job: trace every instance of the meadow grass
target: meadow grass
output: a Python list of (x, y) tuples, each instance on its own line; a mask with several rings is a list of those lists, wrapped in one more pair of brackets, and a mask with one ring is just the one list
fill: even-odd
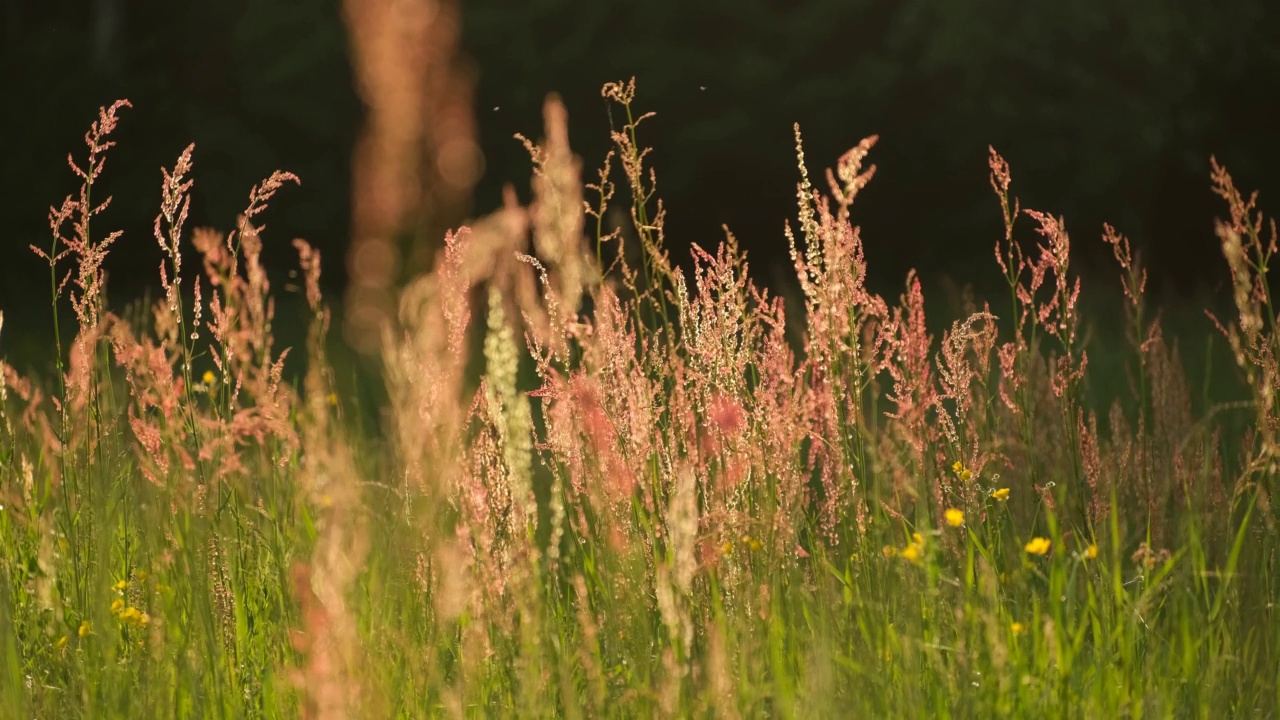
[(396, 325), (385, 332), (378, 364), (387, 402), (369, 409), (335, 381), (318, 252), (299, 240), (298, 288), (311, 323), (304, 349), (276, 348), (274, 288), (261, 261), (263, 211), (294, 176), (277, 172), (256, 187), (231, 233), (186, 228), (194, 148), (165, 170), (155, 231), (163, 299), (130, 315), (104, 305), (102, 260), (119, 235), (99, 233), (97, 184), (124, 102), (102, 110), (73, 166), (83, 190), (50, 211), (51, 241), (34, 252), (48, 265), (55, 353), (49, 377), (29, 378), (0, 362), (0, 715), (7, 717), (1194, 717), (1276, 717), (1280, 702), (1280, 582), (1274, 497), (1280, 444), (1276, 319), (1266, 280), (1276, 231), (1215, 163), (1212, 184), (1228, 211), (1217, 225), (1237, 316), (1217, 319), (1209, 347), (1238, 372), (1233, 395), (1203, 399), (1145, 294), (1145, 273), (1122, 234), (1105, 227), (1125, 296), (1120, 330), (1098, 378), (1063, 219), (1018, 206), (1007, 164), (991, 150), (991, 181), (1006, 230), (993, 247), (1008, 293), (968, 308), (938, 339), (927, 331), (922, 284), (911, 274), (897, 300), (872, 295), (851, 204), (873, 174), (870, 137), (841, 157), (820, 191), (811, 183), (797, 126), (798, 223), (787, 225), (803, 313), (756, 286), (732, 234), (680, 267), (664, 247), (664, 213), (642, 143), (633, 82), (603, 88), (624, 122), (594, 183), (583, 184), (561, 105), (549, 100), (545, 141), (526, 141), (535, 165), (532, 204), (515, 203), (448, 236), (434, 271), (403, 288)]

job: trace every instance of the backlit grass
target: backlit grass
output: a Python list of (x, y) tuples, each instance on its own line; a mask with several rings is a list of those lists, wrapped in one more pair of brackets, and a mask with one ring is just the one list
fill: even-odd
[[(1216, 164), (1211, 186), (1226, 202), (1218, 230), (1236, 311), (1181, 342), (1210, 349), (1239, 373), (1234, 395), (1203, 403), (1145, 294), (1145, 273), (1118, 229), (1101, 233), (1115, 251), (1126, 347), (1106, 358), (1125, 378), (1096, 378), (1065, 219), (1018, 206), (1008, 165), (991, 150), (991, 181), (1007, 232), (993, 246), (1009, 292), (972, 305), (938, 338), (927, 332), (922, 284), (911, 274), (897, 299), (872, 295), (851, 205), (872, 174), (873, 137), (859, 143), (817, 184), (809, 176), (797, 127), (798, 215), (787, 224), (804, 323), (756, 284), (732, 234), (682, 265), (670, 256), (632, 83), (603, 89), (624, 120), (602, 170), (583, 183), (560, 109), (549, 105), (547, 140), (533, 144), (533, 200), (449, 233), (434, 272), (407, 285), (378, 359), (386, 407), (365, 408), (330, 368), (330, 315), (319, 289), (320, 255), (300, 240), (297, 285), (311, 324), (305, 348), (275, 347), (275, 298), (287, 269), (262, 267), (263, 217), (296, 177), (278, 172), (257, 186), (229, 233), (184, 225), (199, 151), (188, 147), (164, 173), (154, 243), (104, 232), (97, 183), (123, 103), (102, 111), (76, 160), (83, 191), (52, 210), (50, 244), (12, 262), (47, 263), (53, 320), (49, 372), (28, 378), (0, 362), (0, 710), (4, 717), (1059, 717), (1275, 717), (1280, 703), (1280, 586), (1275, 503), (1280, 414), (1277, 322), (1266, 279), (1276, 231)], [(119, 315), (103, 303), (102, 257), (120, 246), (156, 254), (163, 298), (151, 308)]]

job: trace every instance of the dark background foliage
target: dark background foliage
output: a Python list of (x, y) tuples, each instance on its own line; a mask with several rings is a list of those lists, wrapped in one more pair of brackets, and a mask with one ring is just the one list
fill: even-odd
[[(1244, 188), (1261, 188), (1264, 208), (1276, 193), (1280, 148), (1269, 97), (1280, 81), (1280, 7), (1272, 0), (1225, 0), (1213, 3), (1090, 0), (1023, 3), (914, 0), (650, 0), (645, 3), (473, 0), (463, 3), (464, 39), (477, 78), (476, 109), (487, 166), (473, 202), (476, 214), (496, 207), (504, 182), (527, 194), (528, 156), (511, 134), (541, 135), (541, 103), (548, 92), (560, 92), (569, 108), (573, 143), (590, 178), (608, 146), (609, 116), (598, 89), (605, 81), (637, 77), (640, 108), (658, 113), (643, 128), (669, 211), (669, 238), (680, 258), (684, 242), (715, 243), (725, 222), (749, 251), (759, 278), (777, 286), (788, 271), (782, 221), (793, 216), (796, 172), (791, 123), (801, 123), (811, 172), (818, 173), (866, 134), (882, 136), (871, 157), (880, 171), (855, 208), (880, 289), (895, 294), (908, 267), (986, 287), (999, 280), (990, 249), (1003, 230), (987, 178), (987, 145), (993, 144), (1009, 159), (1023, 204), (1066, 216), (1084, 273), (1110, 259), (1098, 236), (1104, 219), (1131, 236), (1153, 269), (1155, 285), (1183, 294), (1225, 279), (1211, 222), (1222, 210), (1208, 188), (1209, 156), (1216, 153)], [(109, 263), (113, 299), (128, 299), (152, 283), (161, 257), (149, 231), (157, 207), (160, 173), (191, 140), (196, 143), (194, 224), (230, 228), (252, 185), (278, 167), (296, 172), (304, 184), (281, 194), (267, 217), (270, 267), (281, 273), (294, 264), (288, 238), (304, 236), (324, 250), (330, 288), (343, 286), (341, 257), (349, 234), (349, 158), (362, 113), (353, 88), (338, 0), (226, 0), (212, 4), (143, 0), (3, 0), (0, 121), (4, 159), (0, 173), (0, 308), (41, 321), (48, 278), (27, 245), (47, 245), (46, 208), (76, 188), (64, 155), (83, 152), (80, 139), (99, 107), (121, 96), (130, 99), (102, 187), (116, 202), (97, 227), (127, 232)]]

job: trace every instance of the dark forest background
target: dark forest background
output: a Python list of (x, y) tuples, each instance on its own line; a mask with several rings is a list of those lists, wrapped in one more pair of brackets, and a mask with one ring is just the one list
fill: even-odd
[[(1274, 0), (1005, 2), (990, 0), (649, 0), (645, 2), (468, 0), (462, 5), (464, 45), (476, 84), (474, 105), (486, 167), (471, 206), (476, 215), (495, 208), (508, 181), (527, 197), (530, 160), (513, 133), (541, 136), (541, 102), (550, 91), (562, 94), (570, 114), (571, 140), (590, 180), (610, 143), (602, 83), (636, 76), (639, 108), (658, 114), (642, 128), (669, 212), (668, 236), (679, 258), (688, 242), (715, 243), (727, 223), (748, 250), (758, 277), (780, 289), (789, 270), (781, 224), (795, 213), (794, 121), (802, 125), (810, 171), (818, 173), (866, 134), (882, 136), (870, 159), (880, 171), (855, 207), (877, 289), (895, 295), (908, 268), (918, 267), (929, 284), (950, 278), (987, 288), (1001, 281), (990, 250), (1003, 229), (987, 177), (987, 145), (992, 144), (1010, 161), (1023, 205), (1065, 215), (1083, 273), (1111, 273), (1110, 252), (1097, 238), (1105, 220), (1133, 238), (1153, 272), (1153, 290), (1175, 297), (1222, 286), (1227, 277), (1211, 224), (1224, 210), (1209, 190), (1209, 155), (1225, 163), (1242, 188), (1259, 188), (1264, 209), (1276, 210), (1280, 153), (1273, 94), (1280, 88), (1280, 4)], [(196, 142), (193, 226), (230, 228), (252, 185), (278, 167), (297, 173), (303, 186), (283, 191), (267, 216), (270, 267), (282, 274), (296, 263), (288, 239), (305, 236), (326, 254), (326, 281), (336, 294), (345, 282), (342, 258), (350, 232), (350, 164), (363, 109), (353, 89), (346, 32), (337, 0), (224, 0), (213, 3), (148, 0), (1, 0), (0, 139), (0, 304), (11, 326), (38, 327), (48, 312), (48, 272), (26, 247), (48, 244), (47, 209), (77, 187), (64, 156), (83, 153), (82, 136), (101, 105), (130, 98), (101, 189), (116, 200), (97, 228), (126, 231), (108, 265), (113, 301), (128, 300), (154, 284), (161, 255), (150, 233), (159, 200), (160, 166), (169, 167), (187, 142)]]

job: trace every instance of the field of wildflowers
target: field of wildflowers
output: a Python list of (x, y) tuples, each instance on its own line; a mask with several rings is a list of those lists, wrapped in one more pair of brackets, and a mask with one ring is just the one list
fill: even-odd
[(102, 260), (121, 236), (98, 229), (107, 203), (94, 192), (127, 102), (103, 109), (72, 164), (83, 189), (50, 211), (51, 238), (32, 261), (47, 263), (54, 322), (52, 371), (33, 378), (0, 361), (0, 717), (10, 717), (1091, 717), (1276, 717), (1280, 703), (1280, 562), (1274, 498), (1280, 454), (1280, 342), (1267, 276), (1277, 231), (1216, 163), (1211, 181), (1227, 212), (1217, 227), (1237, 314), (1205, 324), (1239, 377), (1235, 396), (1205, 403), (1145, 294), (1145, 274), (1123, 234), (1106, 226), (1126, 304), (1125, 392), (1099, 400), (1065, 220), (1019, 206), (1008, 164), (992, 149), (989, 174), (1006, 233), (993, 244), (1008, 296), (970, 307), (937, 339), (927, 330), (921, 282), (911, 275), (896, 300), (869, 293), (862, 242), (849, 209), (872, 175), (873, 136), (856, 145), (814, 186), (796, 127), (798, 222), (786, 226), (803, 308), (790, 308), (755, 284), (732, 234), (681, 264), (670, 256), (632, 82), (603, 88), (623, 122), (595, 182), (583, 183), (560, 104), (548, 100), (544, 141), (525, 141), (534, 163), (533, 197), (450, 233), (433, 272), (405, 286), (379, 356), (386, 406), (368, 408), (336, 380), (319, 254), (298, 239), (297, 289), (311, 322), (305, 349), (275, 347), (276, 287), (260, 261), (268, 202), (299, 179), (280, 171), (254, 187), (231, 233), (185, 227), (197, 151), (188, 146), (164, 173), (155, 233), (162, 298), (119, 312), (104, 304)]

